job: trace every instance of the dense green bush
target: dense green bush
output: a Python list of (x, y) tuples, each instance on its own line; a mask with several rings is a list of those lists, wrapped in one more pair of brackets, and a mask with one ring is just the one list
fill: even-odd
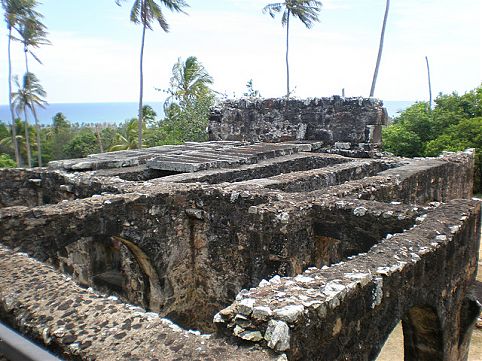
[(397, 155), (408, 157), (423, 156), (436, 156), (445, 151), (459, 151), (474, 147), (476, 151), (474, 183), (474, 192), (481, 192), (482, 146), (482, 85), (472, 91), (460, 96), (456, 93), (448, 95), (439, 95), (435, 101), (434, 109), (430, 110), (427, 103), (420, 102), (413, 105), (400, 114), (400, 116), (394, 119), (394, 123), (383, 130), (383, 137), (384, 149)]
[(0, 168), (15, 168), (16, 164), (15, 162), (9, 155), (0, 153)]

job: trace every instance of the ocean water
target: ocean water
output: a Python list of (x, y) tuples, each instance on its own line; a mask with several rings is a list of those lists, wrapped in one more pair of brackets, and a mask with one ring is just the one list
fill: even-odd
[(393, 118), (397, 116), (404, 110), (415, 103), (415, 101), (383, 101), (384, 105), (384, 106), (387, 110), (388, 114), (391, 118)]
[[(63, 113), (71, 123), (85, 124), (100, 123), (118, 124), (137, 116), (137, 111), (138, 103), (132, 102), (127, 102), (123, 103), (64, 103), (50, 104), (44, 109), (38, 108), (38, 115), (41, 125), (51, 125), (53, 116), (59, 112)], [(384, 104), (387, 109), (389, 116), (393, 117), (414, 103), (414, 101), (384, 101)], [(7, 105), (0, 105), (0, 121), (4, 123), (10, 123), (10, 113)], [(163, 117), (163, 102), (145, 102), (149, 105), (157, 112), (159, 118)], [(33, 123), (33, 119), (30, 119), (31, 123)]]
[[(50, 104), (43, 109), (39, 107), (37, 114), (42, 125), (51, 125), (55, 114), (62, 112), (71, 123), (86, 124), (99, 123), (118, 124), (137, 116), (138, 110), (138, 103), (134, 102), (127, 102), (123, 103), (58, 103)], [(10, 123), (11, 116), (8, 105), (0, 105), (0, 121), (6, 123)], [(163, 103), (159, 102), (146, 102), (145, 104), (149, 105), (156, 111), (158, 118), (163, 116)], [(30, 122), (33, 123), (33, 118), (30, 118)]]

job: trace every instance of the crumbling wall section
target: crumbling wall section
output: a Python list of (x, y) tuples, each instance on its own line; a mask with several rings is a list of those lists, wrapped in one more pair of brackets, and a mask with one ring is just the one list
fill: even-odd
[(253, 100), (249, 99), (231, 100), (226, 101), (212, 111), (209, 121), (209, 140), (230, 140), (256, 142), (277, 142), (299, 140), (321, 141), (326, 146), (333, 145), (337, 143), (346, 143), (348, 148), (353, 147), (376, 146), (381, 143), (381, 131), (382, 125), (386, 124), (388, 118), (381, 101), (361, 98), (343, 98), (336, 96), (329, 98), (317, 98), (304, 100), (290, 99), (275, 99)]

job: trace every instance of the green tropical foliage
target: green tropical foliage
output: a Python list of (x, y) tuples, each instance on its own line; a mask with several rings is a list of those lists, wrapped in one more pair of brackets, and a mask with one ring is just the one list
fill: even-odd
[[(139, 149), (142, 148), (144, 122), (143, 121), (143, 62), (145, 41), (146, 29), (153, 30), (153, 23), (157, 22), (164, 32), (169, 32), (169, 26), (161, 9), (161, 5), (163, 5), (170, 10), (176, 12), (183, 12), (182, 8), (188, 6), (184, 0), (159, 0), (159, 5), (157, 0), (135, 0), (130, 13), (130, 19), (133, 23), (142, 25), (142, 35), (140, 55), (140, 89), (139, 96), (138, 119), (138, 142), (137, 142)], [(126, 0), (115, 0), (118, 6), (121, 2)]]
[(287, 85), (287, 97), (290, 97), (290, 83), (289, 60), (289, 37), (290, 17), (298, 18), (309, 30), (312, 27), (314, 22), (319, 22), (318, 14), (322, 5), (321, 1), (311, 0), (284, 0), (286, 1), (266, 5), (263, 9), (263, 13), (268, 13), (273, 19), (278, 13), (282, 13), (281, 21), (283, 27), (286, 26), (286, 54), (285, 59), (286, 63)]
[(212, 77), (208, 73), (204, 67), (195, 56), (189, 56), (184, 63), (180, 57), (172, 69), (172, 75), (170, 79), (170, 88), (165, 91), (169, 95), (165, 102), (165, 111), (173, 104), (179, 104), (182, 106), (186, 106), (190, 103), (194, 102), (201, 97), (205, 95), (213, 81)]
[(92, 130), (88, 128), (84, 128), (73, 137), (72, 140), (67, 143), (64, 148), (64, 151), (68, 159), (69, 158), (80, 158), (85, 157), (90, 154), (98, 153), (100, 152), (96, 136)]
[[(25, 161), (28, 157), (28, 147), (27, 149), (25, 134), (27, 133), (27, 129), (24, 122), (16, 118), (14, 130), (11, 126), (7, 127), (9, 133), (7, 136), (0, 138), (0, 149), (4, 152), (14, 157), (15, 151), (15, 145), (19, 151), (19, 161), (18, 166), (23, 166), (26, 164)], [(29, 139), (33, 139), (35, 136), (35, 129), (29, 125), (28, 130)], [(15, 144), (13, 141), (13, 131), (16, 134), (15, 139)], [(2, 122), (1, 125), (5, 126)]]
[[(138, 119), (134, 118), (125, 123), (118, 132), (114, 135), (113, 143), (109, 149), (109, 151), (129, 150), (134, 149), (138, 149)], [(146, 126), (144, 122), (143, 131), (146, 131)]]
[(16, 167), (16, 163), (10, 156), (6, 154), (0, 153), (0, 168), (14, 168)]
[(470, 148), (475, 148), (476, 154), (474, 184), (474, 191), (481, 192), (482, 146), (482, 86), (462, 95), (455, 93), (447, 95), (439, 95), (435, 101), (435, 108), (431, 111), (428, 104), (423, 102), (414, 104), (403, 112), (395, 119), (393, 124), (383, 130), (383, 137), (384, 149), (397, 155), (409, 157), (422, 156), (436, 156), (445, 151), (458, 151)]
[(169, 95), (164, 105), (166, 118), (160, 123), (158, 129), (151, 129), (146, 136), (146, 142), (149, 146), (169, 144), (180, 144), (187, 141), (206, 141), (208, 137), (206, 129), (208, 124), (209, 112), (215, 100), (214, 92), (209, 87), (213, 82), (212, 78), (204, 67), (196, 57), (190, 56), (184, 62), (180, 57), (172, 69), (172, 75), (170, 81), (170, 88), (164, 91)]
[(246, 90), (244, 94), (242, 94), (246, 97), (253, 98), (261, 98), (261, 94), (260, 91), (255, 89), (253, 84), (253, 80), (251, 78), (246, 84)]

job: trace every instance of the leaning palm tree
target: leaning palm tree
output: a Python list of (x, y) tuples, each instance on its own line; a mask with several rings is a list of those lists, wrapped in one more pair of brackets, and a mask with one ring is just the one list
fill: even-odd
[(23, 112), (25, 123), (25, 144), (27, 155), (27, 164), (30, 169), (32, 166), (32, 159), (30, 143), (28, 115), (27, 114), (28, 94), (28, 90), (25, 86), (26, 80), (24, 75), (23, 85), (20, 84), (17, 76), (15, 76), (14, 80), (17, 87), (17, 91), (12, 94), (12, 98), (16, 113), (19, 115)]
[(164, 104), (165, 111), (167, 110), (172, 103), (177, 102), (182, 106), (186, 106), (205, 94), (206, 91), (213, 82), (213, 78), (208, 73), (204, 67), (195, 56), (189, 56), (184, 63), (180, 57), (172, 69), (172, 76), (170, 80), (170, 89), (166, 91), (169, 95)]
[[(30, 110), (36, 119), (36, 114), (35, 107), (38, 106), (44, 107), (45, 101), (43, 98), (46, 94), (39, 82), (36, 76), (32, 73), (26, 73), (23, 78), (22, 84), (20, 84), (18, 79), (16, 76), (15, 81), (18, 91), (12, 94), (13, 101), (17, 114), (23, 113), (25, 121), (25, 140), (27, 151), (27, 156), (28, 166), (32, 167), (32, 160), (30, 142), (29, 129), (28, 114), (27, 110)], [(37, 127), (37, 143), (38, 141), (40, 129)], [(39, 160), (39, 165), (41, 164), (41, 160)], [(38, 123), (37, 118), (36, 121)]]
[(18, 28), (19, 38), (13, 38), (22, 43), (24, 52), (26, 71), (28, 74), (29, 70), (28, 55), (31, 55), (38, 63), (42, 64), (41, 60), (36, 55), (32, 50), (38, 48), (42, 45), (50, 45), (51, 43), (47, 38), (48, 33), (45, 26), (41, 20), (43, 17), (39, 12), (30, 12), (20, 23)]
[[(143, 115), (143, 59), (145, 40), (146, 29), (152, 30), (152, 23), (157, 21), (164, 32), (169, 32), (169, 26), (162, 12), (160, 4), (166, 6), (170, 11), (183, 12), (182, 7), (188, 6), (184, 0), (159, 0), (159, 5), (156, 0), (135, 0), (130, 13), (130, 19), (133, 23), (143, 25), (140, 55), (140, 91), (139, 96), (138, 121), (138, 149), (142, 148)], [(121, 2), (126, 0), (115, 0), (118, 6)]]
[(390, 0), (386, 0), (386, 7), (383, 22), (381, 34), (380, 38), (379, 49), (375, 68), (370, 91), (370, 97), (374, 97), (375, 88), (379, 70), (383, 49), (386, 26), (389, 12), (390, 2)]
[(11, 40), (14, 39), (11, 32), (16, 28), (18, 31), (18, 26), (21, 21), (30, 14), (34, 16), (35, 12), (33, 9), (37, 4), (35, 0), (1, 0), (1, 4), (4, 11), (4, 18), (7, 25), (8, 35), (8, 68), (9, 90), (9, 107), (11, 115), (12, 127), (12, 140), (17, 166), (20, 166), (20, 155), (16, 132), (14, 108), (12, 100), (12, 75), (11, 52)]
[(322, 5), (321, 1), (311, 0), (285, 0), (284, 2), (268, 4), (263, 9), (263, 13), (268, 13), (273, 19), (277, 13), (283, 12), (281, 21), (283, 26), (286, 26), (286, 62), (287, 84), (287, 99), (290, 94), (289, 54), (289, 33), (290, 17), (292, 16), (299, 19), (309, 30), (313, 26), (313, 22), (319, 22), (318, 14)]
[(36, 127), (37, 152), (38, 162), (38, 166), (42, 168), (42, 155), (40, 133), (41, 133), (39, 120), (38, 119), (36, 108), (39, 107), (44, 108), (47, 104), (45, 98), (47, 94), (41, 84), (37, 77), (32, 73), (27, 73), (27, 78), (28, 94), (29, 98), (28, 107), (34, 116)]
[[(23, 44), (25, 60), (26, 74), (31, 74), (30, 82), (32, 86), (36, 86), (38, 88), (33, 90), (32, 94), (36, 94), (42, 97), (47, 96), (34, 74), (30, 73), (29, 70), (28, 55), (30, 54), (38, 63), (42, 63), (40, 59), (35, 54), (32, 49), (40, 47), (42, 45), (51, 45), (50, 41), (46, 38), (47, 34), (46, 27), (41, 21), (43, 17), (39, 12), (32, 11), (20, 22), (18, 31), (21, 37), (17, 39)], [(40, 127), (34, 104), (33, 102), (30, 108), (34, 116), (37, 133), (37, 146), (38, 166), (42, 166), (41, 154)], [(47, 103), (43, 100), (37, 104), (43, 106)]]

